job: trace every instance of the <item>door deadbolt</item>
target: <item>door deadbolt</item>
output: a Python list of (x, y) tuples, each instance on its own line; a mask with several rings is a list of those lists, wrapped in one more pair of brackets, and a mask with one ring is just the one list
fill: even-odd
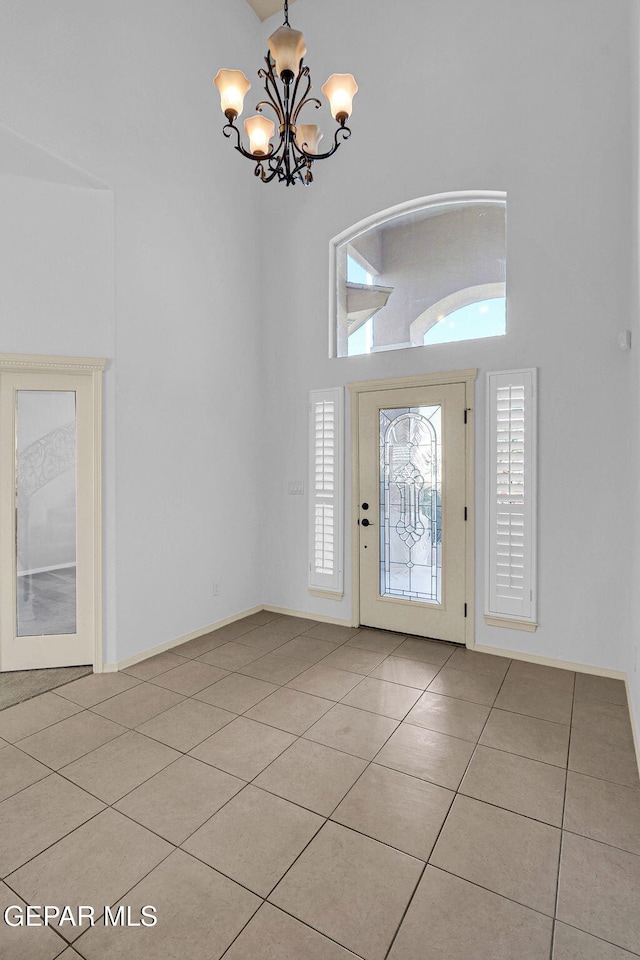
[(369, 509), (369, 505), (367, 502), (363, 502), (365, 503), (362, 503), (361, 507), (363, 510), (367, 510)]

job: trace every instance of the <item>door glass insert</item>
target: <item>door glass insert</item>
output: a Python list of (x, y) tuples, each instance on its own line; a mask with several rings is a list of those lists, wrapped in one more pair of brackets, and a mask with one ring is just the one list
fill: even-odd
[(76, 634), (76, 495), (77, 491), (76, 396), (75, 391), (18, 390), (17, 395), (16, 436), (16, 505), (17, 637)]
[(380, 410), (380, 595), (430, 603), (442, 604), (442, 494), (441, 405)]

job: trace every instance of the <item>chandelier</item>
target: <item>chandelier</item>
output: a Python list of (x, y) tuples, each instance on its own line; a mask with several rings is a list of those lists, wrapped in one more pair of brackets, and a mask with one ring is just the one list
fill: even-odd
[[(312, 166), (315, 161), (326, 159), (334, 154), (342, 142), (350, 137), (352, 130), (346, 125), (352, 111), (352, 101), (358, 87), (352, 74), (332, 74), (321, 88), (329, 103), (332, 115), (337, 124), (330, 150), (318, 153), (318, 146), (323, 135), (316, 124), (299, 122), (301, 111), (309, 105), (319, 109), (322, 103), (311, 95), (310, 69), (302, 63), (307, 50), (302, 32), (290, 28), (288, 14), (288, 0), (284, 1), (284, 23), (268, 39), (269, 51), (265, 58), (266, 68), (258, 70), (258, 76), (263, 82), (267, 98), (256, 105), (257, 115), (244, 120), (244, 130), (249, 140), (248, 149), (243, 145), (240, 128), (235, 124), (243, 109), (244, 98), (252, 85), (241, 70), (220, 69), (213, 81), (220, 93), (222, 111), (227, 119), (222, 131), (226, 137), (236, 136), (235, 148), (245, 157), (255, 162), (254, 174), (266, 183), (276, 179), (288, 186), (298, 182), (309, 184), (313, 181)], [(275, 122), (262, 114), (265, 106), (275, 114)]]

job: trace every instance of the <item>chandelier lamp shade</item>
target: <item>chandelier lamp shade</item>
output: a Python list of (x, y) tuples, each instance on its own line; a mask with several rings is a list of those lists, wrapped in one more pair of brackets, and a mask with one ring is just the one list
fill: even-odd
[[(313, 181), (312, 166), (315, 161), (326, 159), (334, 154), (343, 141), (350, 137), (351, 131), (347, 124), (352, 112), (352, 100), (359, 87), (351, 74), (333, 74), (321, 88), (329, 104), (332, 116), (337, 124), (330, 149), (319, 153), (319, 143), (323, 136), (317, 124), (299, 121), (303, 108), (321, 108), (321, 101), (311, 95), (310, 69), (302, 62), (307, 50), (303, 34), (291, 28), (288, 17), (288, 0), (284, 2), (284, 23), (269, 37), (265, 68), (258, 70), (258, 77), (263, 80), (266, 97), (256, 105), (257, 114), (244, 120), (244, 131), (248, 140), (248, 148), (243, 142), (240, 129), (236, 123), (243, 111), (244, 99), (252, 85), (241, 70), (220, 69), (213, 82), (219, 91), (222, 111), (227, 121), (222, 130), (226, 137), (236, 137), (235, 148), (245, 157), (255, 162), (254, 174), (264, 182), (276, 180), (288, 186), (298, 182), (309, 184)], [(265, 108), (274, 115), (272, 120), (263, 114)]]

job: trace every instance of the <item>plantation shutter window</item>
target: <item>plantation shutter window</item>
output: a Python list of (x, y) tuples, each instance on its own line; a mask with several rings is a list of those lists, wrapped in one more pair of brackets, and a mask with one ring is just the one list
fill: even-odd
[(340, 599), (343, 594), (343, 434), (343, 388), (310, 391), (310, 539), (309, 588), (311, 592), (332, 595)]
[(488, 498), (487, 521), (487, 602), (485, 618), (490, 624), (535, 629), (536, 619), (536, 369), (491, 373), (487, 374), (487, 484)]

